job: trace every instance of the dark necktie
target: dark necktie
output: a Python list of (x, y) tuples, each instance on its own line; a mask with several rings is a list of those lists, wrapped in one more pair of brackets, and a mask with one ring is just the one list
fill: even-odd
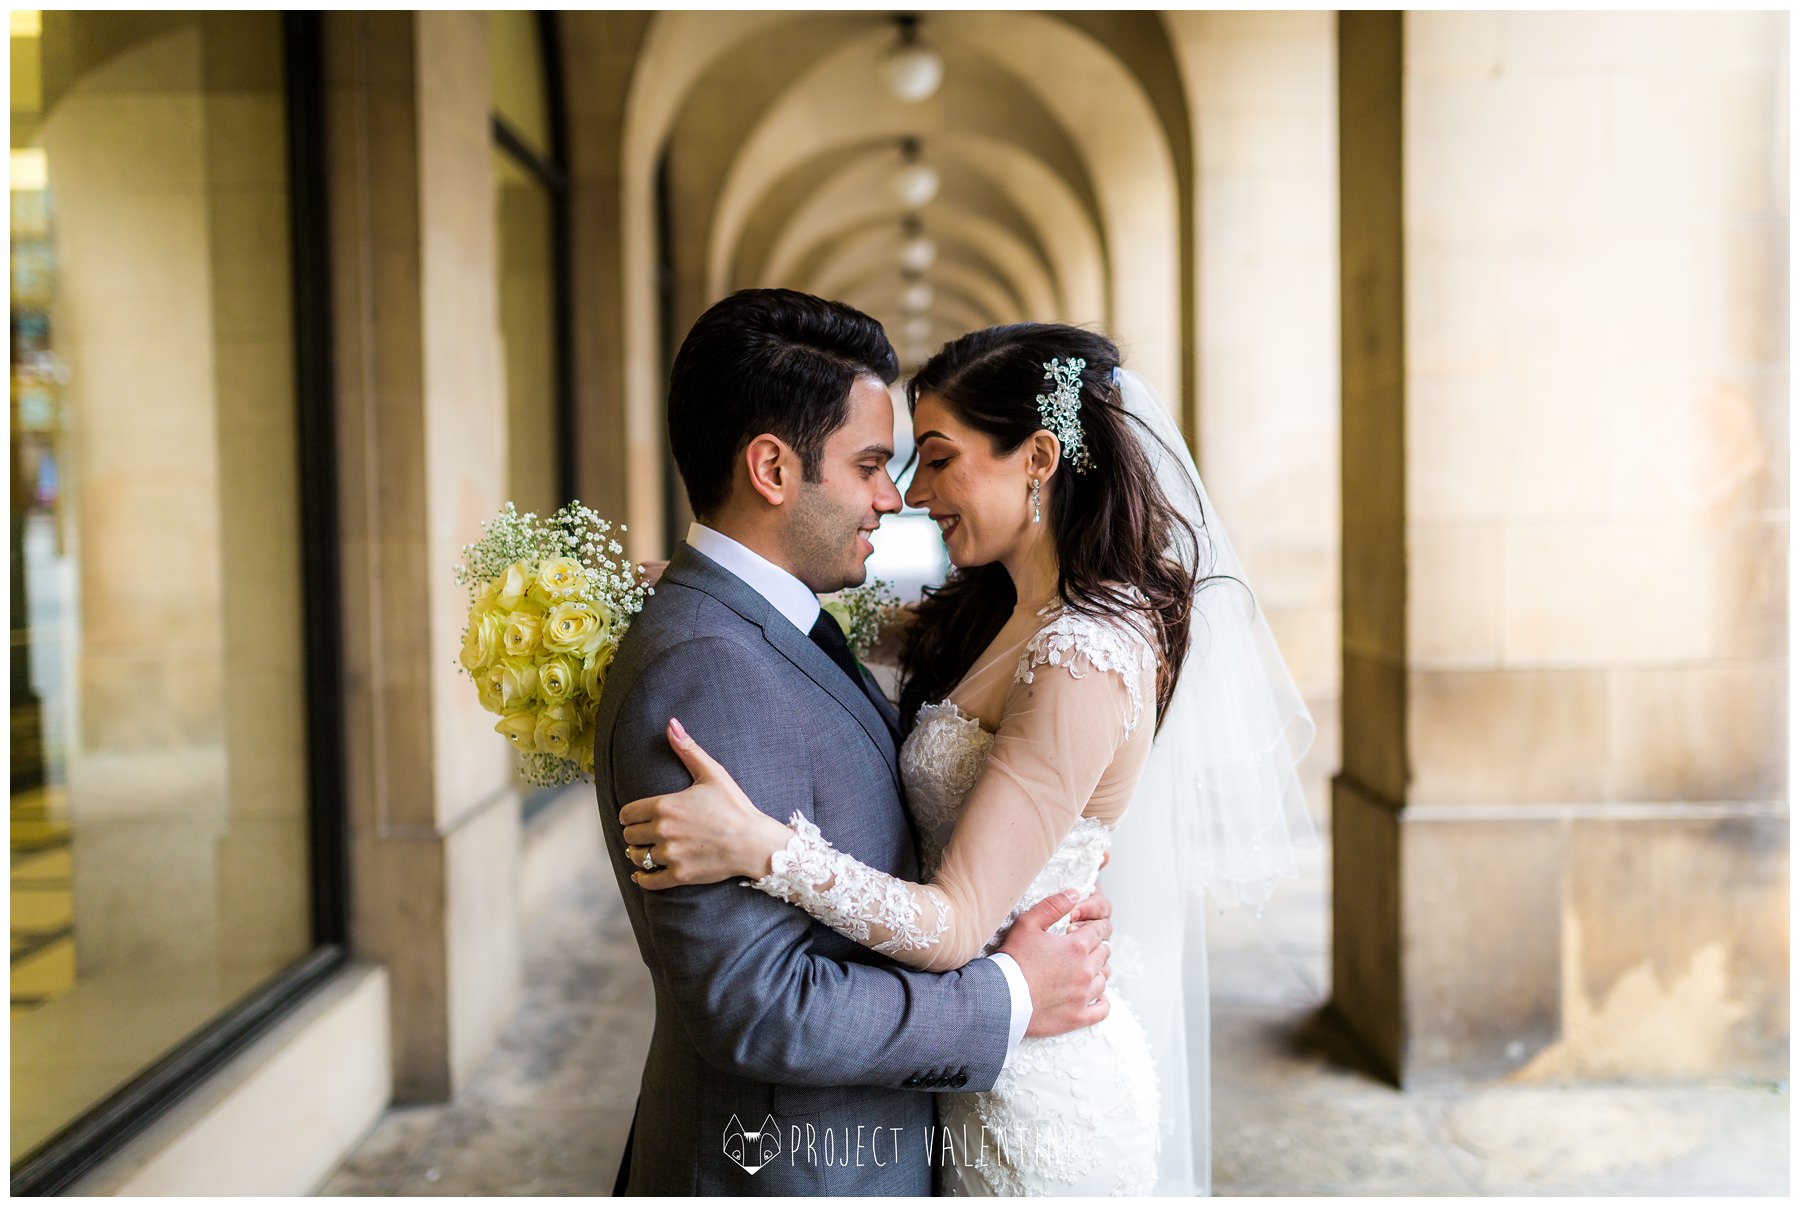
[(840, 626), (831, 614), (822, 609), (809, 632), (810, 639), (830, 657), (861, 691), (866, 692), (861, 671), (850, 649)]
[(863, 672), (851, 651), (841, 628), (832, 615), (822, 609), (808, 635), (852, 681), (863, 695), (876, 707), (895, 742), (899, 742), (900, 734), (892, 707), (882, 698), (879, 689)]

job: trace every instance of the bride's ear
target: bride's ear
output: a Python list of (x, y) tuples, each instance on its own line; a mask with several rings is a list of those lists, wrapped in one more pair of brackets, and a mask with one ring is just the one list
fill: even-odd
[(1027, 441), (1025, 467), (1027, 475), (1040, 481), (1047, 482), (1061, 466), (1060, 446), (1055, 437), (1047, 430), (1038, 430)]

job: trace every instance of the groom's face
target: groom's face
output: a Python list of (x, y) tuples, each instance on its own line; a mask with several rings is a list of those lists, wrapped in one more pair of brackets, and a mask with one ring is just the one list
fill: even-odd
[(885, 385), (875, 376), (858, 377), (850, 392), (847, 421), (827, 438), (821, 455), (819, 483), (803, 482), (785, 520), (789, 569), (815, 592), (824, 593), (862, 584), (866, 577), (865, 561), (873, 553), (872, 536), (883, 516), (900, 511), (903, 502), (886, 466), (893, 455), (894, 415), (891, 397)]

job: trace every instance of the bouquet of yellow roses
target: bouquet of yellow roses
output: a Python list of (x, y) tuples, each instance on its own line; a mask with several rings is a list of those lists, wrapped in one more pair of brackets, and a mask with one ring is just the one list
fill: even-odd
[(465, 547), (455, 580), (470, 591), (470, 609), (459, 661), (474, 682), (483, 707), (501, 718), (495, 727), (520, 753), (524, 778), (539, 786), (560, 786), (593, 771), (594, 722), (606, 672), (630, 622), (651, 592), (612, 535), (612, 525), (576, 501), (547, 518), (518, 513), (510, 501), (496, 518), (483, 524), (483, 538)]

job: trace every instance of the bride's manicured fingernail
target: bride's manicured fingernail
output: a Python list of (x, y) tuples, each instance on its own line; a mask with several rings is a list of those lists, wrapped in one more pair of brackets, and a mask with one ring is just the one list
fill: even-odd
[(685, 744), (691, 741), (691, 740), (678, 718), (671, 717), (669, 725), (677, 740)]

